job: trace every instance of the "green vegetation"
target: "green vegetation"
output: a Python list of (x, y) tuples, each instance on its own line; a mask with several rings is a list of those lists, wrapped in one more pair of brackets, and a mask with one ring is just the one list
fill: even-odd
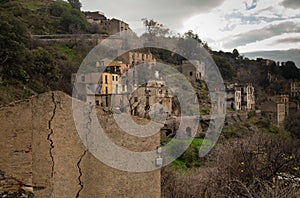
[(80, 10), (81, 5), (79, 8), (75, 5), (72, 4), (76, 4), (75, 1), (71, 1), (72, 3), (71, 5), (68, 3), (62, 0), (57, 0), (52, 3), (50, 8), (51, 12), (50, 10), (51, 15), (56, 17), (60, 17), (60, 24), (62, 28), (65, 32), (73, 33), (86, 32), (88, 29), (88, 24), (83, 13)]
[(27, 98), (34, 94), (41, 93), (51, 90), (61, 90), (67, 93), (71, 94), (71, 73), (76, 72), (81, 62), (86, 55), (92, 48), (95, 44), (89, 44), (79, 39), (65, 43), (46, 43), (31, 39), (31, 34), (46, 34), (69, 33), (76, 33), (85, 32), (88, 28), (86, 19), (79, 9), (72, 7), (69, 3), (60, 0), (56, 1), (49, 1), (45, 0), (39, 1), (34, 1), (12, 0), (10, 1), (1, 1), (0, 6), (0, 28), (0, 94), (0, 105), (6, 104), (13, 101)]
[(172, 167), (181, 172), (185, 172), (189, 169), (193, 167), (198, 167), (202, 165), (202, 163), (199, 157), (199, 150), (203, 142), (203, 139), (197, 138), (192, 139), (192, 140), (188, 139), (184, 140), (178, 139), (169, 138), (167, 139), (163, 139), (161, 140), (162, 144), (162, 146), (164, 146), (169, 142), (172, 140), (173, 142), (172, 144), (168, 145), (167, 150), (171, 156), (174, 155), (175, 157), (180, 148), (182, 148), (186, 145), (190, 143), (190, 144), (183, 154), (172, 162)]

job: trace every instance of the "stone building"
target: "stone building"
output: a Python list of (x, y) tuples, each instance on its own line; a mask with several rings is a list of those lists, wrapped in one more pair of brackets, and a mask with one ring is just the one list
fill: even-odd
[(128, 96), (126, 84), (122, 83), (121, 70), (121, 65), (117, 62), (112, 62), (104, 68), (99, 67), (97, 68), (105, 71), (101, 72), (94, 72), (83, 74), (72, 74), (72, 83), (75, 85), (73, 91), (73, 96), (85, 102), (98, 106), (110, 108), (112, 107), (120, 109), (124, 109), (128, 103), (126, 98)]
[(152, 65), (155, 65), (156, 63), (156, 58), (149, 52), (145, 53), (139, 52), (128, 52), (122, 55), (121, 54), (121, 58), (123, 62), (130, 65), (130, 67), (133, 67), (135, 65), (145, 63)]
[(261, 115), (266, 118), (270, 120), (270, 121), (278, 126), (282, 126), (286, 115), (285, 111), (286, 112), (284, 103), (277, 103), (273, 101), (267, 101), (263, 103), (261, 107)]
[(228, 84), (226, 85), (227, 101), (227, 106), (237, 111), (241, 111), (240, 110), (246, 111), (255, 110), (255, 104), (254, 87), (250, 84), (240, 85), (242, 84)]
[(129, 25), (126, 23), (118, 19), (112, 18), (114, 19), (109, 19), (106, 17), (105, 17), (104, 13), (97, 11), (95, 12), (85, 12), (85, 14), (87, 21), (93, 25), (97, 25), (100, 31), (105, 32), (111, 35), (114, 34), (121, 32), (121, 31), (130, 30)]
[(151, 115), (155, 117), (160, 116), (167, 116), (167, 117), (174, 113), (172, 106), (173, 96), (172, 92), (169, 88), (165, 86), (163, 81), (159, 81), (155, 80), (156, 81), (150, 81), (143, 86), (141, 86), (134, 91), (131, 95), (130, 100), (130, 104), (131, 114), (134, 115), (142, 117), (149, 118)]
[(300, 96), (300, 82), (291, 82), (290, 85), (290, 96), (293, 97)]
[(184, 60), (183, 62), (182, 60), (181, 70), (182, 72), (185, 76), (193, 81), (202, 80), (204, 80), (205, 70), (205, 65), (204, 63), (197, 60), (191, 61)]
[(89, 12), (84, 12), (85, 15), (88, 22), (91, 23), (95, 23), (100, 24), (103, 22), (101, 21), (106, 21), (107, 19), (104, 14), (103, 12), (97, 11), (93, 12), (87, 11)]
[(290, 103), (289, 99), (289, 95), (280, 94), (282, 95), (269, 96), (267, 100), (270, 101), (272, 101), (278, 104), (284, 104), (285, 108), (285, 116), (289, 115), (289, 103)]

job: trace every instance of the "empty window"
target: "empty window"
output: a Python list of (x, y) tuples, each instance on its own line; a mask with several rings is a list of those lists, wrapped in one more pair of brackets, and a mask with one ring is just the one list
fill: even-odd
[(108, 83), (108, 79), (106, 74), (105, 76), (105, 81), (106, 85)]
[(193, 72), (190, 72), (190, 76), (193, 76)]
[(105, 87), (105, 93), (108, 94), (108, 87)]
[(114, 81), (114, 76), (112, 76), (112, 81)]
[(99, 106), (100, 104), (99, 100), (96, 100), (96, 105)]

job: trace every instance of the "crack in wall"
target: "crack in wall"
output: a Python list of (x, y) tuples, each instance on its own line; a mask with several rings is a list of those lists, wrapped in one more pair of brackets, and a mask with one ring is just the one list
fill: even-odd
[(81, 156), (77, 164), (77, 165), (79, 172), (78, 182), (79, 181), (80, 188), (77, 193), (76, 196), (76, 198), (78, 198), (80, 194), (81, 191), (83, 190), (84, 186), (82, 181), (81, 180), (82, 174), (83, 176), (82, 170), (80, 166), (81, 162), (87, 151), (86, 149), (83, 154)]
[(53, 112), (51, 117), (48, 123), (48, 129), (50, 130), (50, 134), (49, 132), (47, 139), (50, 143), (50, 147), (49, 151), (50, 157), (52, 161), (51, 177), (55, 176), (54, 175), (54, 167), (55, 163), (54, 162), (53, 151), (54, 147), (54, 143), (51, 136), (53, 135), (54, 131), (52, 127), (52, 123), (55, 116), (56, 112), (57, 105), (55, 99), (55, 95), (56, 94), (52, 93), (52, 101), (54, 105)]
[(81, 178), (83, 175), (82, 169), (80, 165), (82, 161), (84, 156), (85, 156), (87, 152), (89, 147), (88, 146), (88, 135), (91, 131), (90, 127), (89, 127), (92, 121), (91, 115), (93, 107), (91, 106), (90, 105), (90, 109), (88, 113), (88, 121), (86, 125), (87, 130), (86, 137), (85, 135), (86, 141), (85, 139), (87, 146), (86, 144), (87, 148), (81, 156), (78, 162), (77, 161), (77, 165), (79, 173), (78, 180), (80, 187), (80, 188), (77, 193), (76, 196), (76, 198), (78, 198), (80, 194), (81, 191), (83, 190), (84, 186), (82, 181)]

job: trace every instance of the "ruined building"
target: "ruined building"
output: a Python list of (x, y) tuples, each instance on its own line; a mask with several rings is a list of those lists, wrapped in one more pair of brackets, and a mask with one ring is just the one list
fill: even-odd
[(126, 105), (127, 92), (127, 88), (126, 84), (122, 83), (121, 74), (121, 63), (115, 61), (110, 63), (106, 67), (102, 68), (103, 72), (96, 72), (77, 74), (72, 74), (72, 83), (75, 84), (73, 92), (73, 96), (85, 102), (98, 106), (110, 108), (113, 104), (115, 108), (124, 109)]
[(240, 85), (242, 84), (228, 84), (226, 85), (227, 101), (227, 106), (234, 110), (239, 111), (241, 110), (246, 111), (255, 110), (255, 104), (254, 87), (250, 84)]
[(204, 76), (206, 71), (205, 70), (205, 65), (204, 63), (197, 60), (191, 61), (184, 60), (183, 62), (182, 60), (181, 70), (182, 74), (193, 81), (202, 80), (204, 80)]
[(291, 82), (290, 85), (290, 96), (293, 97), (300, 96), (300, 82)]
[(164, 83), (165, 82), (156, 80), (157, 81), (150, 81), (143, 86), (140, 87), (135, 90), (132, 94), (130, 100), (130, 104), (131, 114), (134, 115), (147, 118), (151, 115), (155, 117), (159, 115), (165, 114), (166, 117), (171, 116), (169, 115), (174, 114), (173, 108), (172, 107), (173, 95), (170, 89), (164, 85)]
[(88, 22), (94, 26), (96, 26), (98, 27), (100, 32), (106, 33), (111, 35), (114, 34), (121, 32), (121, 31), (130, 30), (129, 25), (126, 23), (120, 20), (113, 18), (114, 19), (109, 19), (106, 17), (105, 17), (104, 13), (97, 11), (95, 12), (85, 12), (86, 17)]

